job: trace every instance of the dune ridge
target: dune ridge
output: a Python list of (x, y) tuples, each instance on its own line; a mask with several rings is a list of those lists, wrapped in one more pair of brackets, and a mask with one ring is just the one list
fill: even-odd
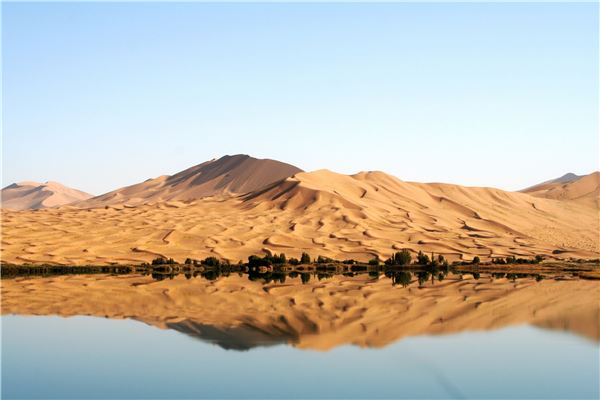
[(170, 176), (166, 175), (113, 191), (76, 204), (79, 207), (100, 207), (119, 204), (136, 205), (176, 200), (183, 201), (191, 201), (210, 196), (243, 194), (257, 190), (269, 184), (286, 178), (303, 170), (291, 165), (270, 159), (258, 159), (245, 155), (224, 156), (218, 159), (205, 162)]
[(92, 264), (147, 262), (158, 256), (171, 257), (181, 262), (189, 257), (198, 259), (213, 256), (235, 262), (254, 254), (283, 252), (297, 258), (302, 251), (333, 258), (366, 261), (375, 256), (386, 258), (401, 248), (445, 255), (449, 260), (498, 257), (511, 255), (529, 258), (538, 254), (550, 257), (574, 257), (595, 258), (599, 257), (598, 208), (577, 202), (555, 200), (491, 188), (468, 187), (446, 184), (405, 182), (382, 172), (365, 172), (346, 176), (325, 169), (313, 172), (300, 172), (244, 195), (206, 197), (192, 201), (161, 201), (133, 206), (125, 204), (105, 205), (101, 208), (64, 207), (33, 212), (3, 212), (2, 261), (17, 263)]
[(2, 189), (1, 193), (2, 203), (2, 208), (16, 210), (27, 210), (61, 206), (88, 199), (93, 195), (78, 190), (67, 187), (57, 182), (50, 182), (41, 183), (29, 181), (14, 183)]
[(537, 197), (560, 200), (568, 200), (575, 201), (598, 208), (600, 205), (600, 172), (596, 171), (587, 175), (580, 176), (570, 173), (559, 178), (544, 182), (521, 191)]

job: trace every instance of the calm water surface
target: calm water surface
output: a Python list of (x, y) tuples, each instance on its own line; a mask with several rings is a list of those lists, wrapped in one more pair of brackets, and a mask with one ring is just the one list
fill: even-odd
[(569, 333), (543, 330), (524, 325), (491, 331), (405, 338), (384, 348), (370, 349), (353, 346), (341, 346), (325, 352), (299, 349), (285, 344), (253, 348), (246, 351), (228, 350), (172, 330), (164, 330), (131, 320), (115, 320), (93, 317), (15, 316), (2, 316), (2, 398), (598, 398), (600, 349), (597, 343)]

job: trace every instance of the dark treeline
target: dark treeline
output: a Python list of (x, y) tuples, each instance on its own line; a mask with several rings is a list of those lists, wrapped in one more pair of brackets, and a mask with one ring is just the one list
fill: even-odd
[[(158, 279), (172, 278), (183, 273), (188, 279), (199, 277), (211, 280), (234, 273), (247, 274), (250, 280), (260, 280), (264, 282), (284, 282), (288, 278), (301, 278), (302, 283), (307, 283), (314, 279), (326, 279), (338, 274), (353, 276), (360, 273), (368, 273), (371, 278), (378, 279), (382, 274), (391, 279), (394, 285), (406, 286), (408, 281), (417, 280), (421, 285), (427, 281), (443, 280), (449, 273), (468, 273), (477, 279), (482, 271), (498, 275), (503, 274), (509, 279), (515, 279), (520, 277), (518, 273), (504, 270), (494, 271), (501, 265), (510, 265), (514, 264), (527, 265), (540, 264), (544, 259), (539, 255), (530, 259), (513, 257), (493, 257), (490, 262), (483, 262), (476, 256), (471, 260), (465, 261), (463, 255), (458, 255), (462, 261), (449, 262), (442, 254), (426, 254), (420, 251), (413, 257), (413, 253), (407, 248), (394, 253), (382, 263), (378, 256), (365, 263), (353, 259), (337, 260), (319, 255), (315, 258), (304, 251), (299, 258), (289, 257), (284, 254), (249, 255), (247, 262), (234, 263), (212, 256), (199, 260), (190, 258), (186, 258), (183, 264), (172, 258), (158, 257), (150, 262), (139, 265), (75, 266), (31, 265), (1, 265), (2, 278), (33, 275), (89, 274), (99, 273), (112, 274), (140, 273), (149, 274)], [(569, 267), (572, 272), (585, 271), (590, 269)]]

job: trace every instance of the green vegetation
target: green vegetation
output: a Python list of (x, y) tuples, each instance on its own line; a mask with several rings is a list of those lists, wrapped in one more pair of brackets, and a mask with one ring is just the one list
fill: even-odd
[(394, 253), (392, 256), (385, 261), (385, 265), (391, 266), (400, 265), (400, 266), (409, 265), (411, 261), (411, 255), (409, 250), (407, 249), (403, 249), (402, 251)]
[(493, 279), (506, 278), (513, 281), (522, 278), (530, 278), (538, 282), (551, 276), (554, 271), (563, 271), (584, 279), (600, 279), (600, 264), (594, 260), (548, 261), (539, 255), (530, 259), (511, 256), (505, 257), (495, 257), (485, 263), (477, 256), (467, 262), (462, 255), (455, 255), (465, 261), (453, 262), (451, 266), (442, 254), (418, 252), (415, 260), (409, 248), (394, 252), (382, 265), (377, 255), (367, 262), (361, 262), (351, 259), (340, 261), (321, 255), (313, 260), (308, 253), (303, 252), (300, 258), (287, 258), (285, 254), (250, 255), (246, 262), (240, 261), (234, 265), (213, 255), (200, 260), (187, 257), (183, 264), (170, 257), (160, 256), (147, 263), (136, 265), (84, 266), (14, 265), (1, 264), (2, 279), (18, 276), (105, 273), (112, 274), (139, 273), (150, 275), (156, 280), (173, 279), (180, 273), (187, 279), (199, 277), (209, 280), (215, 280), (235, 273), (254, 281), (282, 283), (289, 279), (299, 279), (304, 285), (314, 281), (332, 278), (335, 274), (350, 277), (366, 273), (370, 279), (379, 279), (382, 274), (391, 280), (393, 285), (409, 286), (414, 274), (421, 288), (430, 279), (432, 285), (446, 279), (451, 274), (479, 279), (485, 274)]
[(310, 264), (311, 262), (311, 258), (309, 254), (305, 252), (303, 252), (301, 256), (300, 263), (303, 264)]

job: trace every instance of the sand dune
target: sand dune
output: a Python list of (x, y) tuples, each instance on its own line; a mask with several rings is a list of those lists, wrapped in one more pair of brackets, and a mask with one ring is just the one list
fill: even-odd
[(236, 262), (252, 254), (275, 252), (297, 257), (304, 251), (338, 259), (355, 259), (365, 261), (377, 255), (385, 259), (398, 249), (440, 253), (452, 260), (463, 259), (470, 260), (476, 255), (485, 260), (491, 257), (511, 255), (529, 257), (540, 254), (550, 257), (599, 257), (598, 212), (596, 208), (575, 202), (540, 198), (523, 193), (506, 192), (498, 189), (404, 182), (382, 172), (365, 172), (354, 175), (343, 175), (324, 170), (307, 173), (300, 173), (245, 195), (234, 197), (209, 197), (190, 202), (168, 201), (130, 206), (119, 204), (105, 208), (66, 207), (26, 212), (3, 212), (2, 219), (4, 234), (2, 240), (2, 258), (4, 262), (73, 264), (134, 263), (147, 262), (160, 255), (182, 261), (187, 257), (198, 258), (214, 256)]
[(596, 207), (600, 207), (600, 172), (595, 172), (588, 175), (580, 176), (570, 173), (559, 178), (542, 183), (523, 190), (522, 192), (538, 197), (561, 200), (569, 200), (581, 202), (583, 204), (591, 205)]
[(135, 205), (147, 203), (154, 203), (169, 200), (178, 200), (187, 201), (199, 199), (203, 197), (219, 195), (242, 194), (257, 190), (269, 184), (286, 178), (302, 170), (291, 165), (274, 160), (258, 159), (245, 155), (225, 156), (217, 160), (208, 161), (185, 170), (171, 176), (163, 176), (130, 186), (116, 190), (77, 204), (80, 207), (102, 207), (106, 205), (120, 204)]
[(149, 277), (130, 275), (116, 277), (96, 275), (25, 279), (2, 279), (2, 314), (75, 316), (84, 315), (121, 319), (135, 319), (160, 328), (173, 329), (233, 349), (247, 349), (255, 346), (286, 343), (302, 348), (327, 350), (347, 343), (363, 347), (382, 347), (408, 336), (455, 333), (467, 330), (490, 330), (518, 324), (528, 324), (574, 332), (595, 341), (600, 340), (600, 308), (598, 302), (600, 283), (593, 281), (557, 281), (548, 279), (538, 282), (531, 278), (522, 278), (514, 282), (504, 278), (493, 280), (484, 274), (477, 281), (467, 274), (463, 276), (451, 275), (441, 282), (426, 282), (421, 288), (416, 281), (408, 287), (392, 286), (389, 279), (372, 280), (366, 277), (351, 278), (339, 276), (323, 280), (312, 279), (308, 284), (301, 286), (299, 278), (264, 285), (236, 275), (214, 281), (197, 278), (186, 280), (182, 275), (170, 280), (154, 281)]
[(1, 193), (2, 201), (2, 208), (17, 210), (37, 209), (60, 206), (88, 199), (92, 197), (92, 195), (75, 189), (69, 188), (56, 182), (36, 183), (38, 182), (22, 182), (12, 184), (2, 189)]

